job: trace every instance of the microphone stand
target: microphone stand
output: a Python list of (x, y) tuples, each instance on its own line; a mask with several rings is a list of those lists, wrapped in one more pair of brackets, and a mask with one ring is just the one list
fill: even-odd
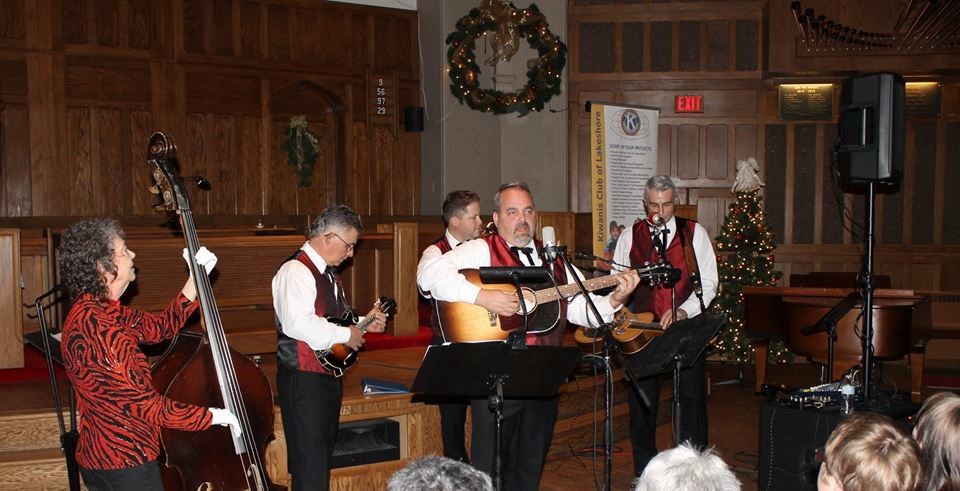
[(611, 490), (613, 441), (613, 384), (611, 359), (615, 358), (618, 363), (624, 368), (625, 375), (644, 406), (650, 408), (652, 403), (646, 394), (640, 387), (631, 365), (626, 358), (611, 331), (613, 327), (611, 323), (603, 323), (601, 315), (570, 260), (566, 254), (566, 246), (557, 246), (557, 255), (562, 261), (565, 267), (570, 273), (585, 299), (588, 308), (600, 324), (594, 330), (604, 338), (602, 358), (595, 355), (586, 355), (594, 363), (601, 366), (605, 372), (605, 380), (604, 387), (605, 395), (604, 454), (605, 460), (604, 483), (604, 490)]
[[(45, 318), (43, 301), (50, 297), (54, 297), (51, 306), (63, 299), (58, 296), (61, 292), (61, 286), (58, 284), (43, 294), (36, 298), (34, 304), (40, 329), (41, 347), (44, 352), (55, 412), (60, 432), (61, 451), (63, 450), (67, 471), (69, 491), (80, 491), (80, 485), (79, 467), (76, 460), (76, 449), (79, 436), (77, 430), (76, 403), (72, 388), (68, 394), (69, 408), (70, 429), (68, 430), (64, 421), (59, 387), (54, 366), (54, 356), (50, 340), (51, 336)], [(24, 303), (25, 308), (31, 306)]]
[[(675, 445), (680, 445), (681, 412), (680, 389), (681, 384), (679, 359), (675, 359), (672, 372), (673, 384), (672, 409), (672, 426)], [(659, 225), (661, 237), (659, 240), (654, 240), (654, 246), (658, 249), (658, 253), (660, 257), (660, 263), (674, 269), (667, 257), (667, 239), (668, 231), (664, 225)], [(676, 283), (680, 278), (676, 275), (671, 275), (667, 280), (662, 283), (669, 286), (671, 294), (671, 304), (672, 322), (676, 322), (678, 309), (676, 297)]]

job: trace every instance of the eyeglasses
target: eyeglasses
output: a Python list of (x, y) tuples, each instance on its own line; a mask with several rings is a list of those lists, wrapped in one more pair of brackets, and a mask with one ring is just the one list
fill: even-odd
[(336, 237), (338, 239), (347, 247), (347, 252), (351, 252), (355, 249), (356, 243), (351, 244), (346, 241), (336, 233), (335, 232), (331, 232), (327, 234), (327, 236), (332, 235)]

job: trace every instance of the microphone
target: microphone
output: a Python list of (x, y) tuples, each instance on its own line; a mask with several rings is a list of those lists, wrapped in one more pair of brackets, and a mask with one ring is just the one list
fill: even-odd
[(662, 216), (658, 213), (654, 213), (649, 215), (647, 219), (648, 223), (659, 229), (665, 227), (665, 222)]
[(550, 276), (548, 271), (543, 266), (538, 267), (480, 267), (479, 272), (480, 278), (482, 283), (513, 283), (517, 282), (524, 283), (545, 283), (550, 281)]
[(542, 228), (541, 236), (544, 245), (543, 250), (546, 261), (550, 263), (556, 261), (558, 252), (556, 243), (557, 243), (554, 227), (548, 226)]
[(575, 252), (575, 258), (581, 260), (594, 260), (603, 262), (612, 264), (613, 260), (597, 256), (590, 253), (582, 252)]

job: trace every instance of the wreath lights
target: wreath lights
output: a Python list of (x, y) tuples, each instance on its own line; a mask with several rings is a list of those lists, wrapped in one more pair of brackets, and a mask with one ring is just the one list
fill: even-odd
[(502, 21), (476, 8), (457, 21), (455, 30), (446, 38), (451, 92), (461, 102), (476, 110), (498, 114), (517, 112), (521, 117), (532, 111), (541, 111), (547, 101), (561, 92), (561, 74), (566, 62), (566, 45), (549, 30), (545, 17), (533, 3), (527, 9), (518, 9), (510, 2), (509, 22), (514, 23), (520, 36), (526, 38), (531, 48), (537, 51), (539, 57), (528, 60), (527, 84), (514, 92), (506, 93), (498, 90), (481, 88), (479, 81), (480, 68), (476, 62), (475, 48), (477, 39), (489, 31), (500, 29)]

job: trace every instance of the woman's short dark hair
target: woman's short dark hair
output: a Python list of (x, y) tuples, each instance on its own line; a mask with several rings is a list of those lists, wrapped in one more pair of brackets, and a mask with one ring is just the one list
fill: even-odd
[(104, 278), (105, 271), (116, 275), (116, 266), (114, 262), (114, 238), (124, 238), (122, 228), (117, 220), (105, 218), (88, 218), (71, 225), (62, 234), (57, 254), (59, 266), (59, 276), (61, 284), (75, 297), (87, 293), (99, 298), (108, 297), (108, 291)]

